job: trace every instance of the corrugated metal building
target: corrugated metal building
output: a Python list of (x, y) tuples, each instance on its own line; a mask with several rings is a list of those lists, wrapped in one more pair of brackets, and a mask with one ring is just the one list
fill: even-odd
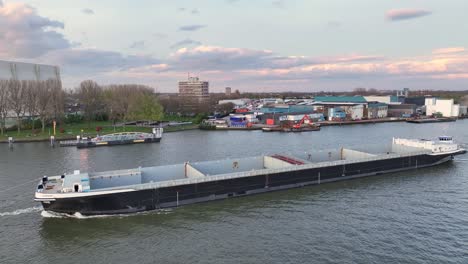
[[(47, 65), (30, 63), (10, 61), (0, 60), (0, 80), (10, 80), (12, 79), (24, 81), (30, 80), (39, 81), (37, 80), (43, 81), (51, 79), (61, 81), (60, 75), (60, 71), (58, 66)], [(6, 127), (9, 127), (15, 124), (15, 115), (13, 112), (9, 112), (6, 121)]]
[(388, 105), (388, 116), (391, 117), (410, 117), (415, 115), (417, 106), (414, 104), (403, 104), (395, 105), (392, 104)]
[(329, 103), (367, 103), (367, 100), (362, 96), (318, 96), (314, 98), (315, 103), (316, 102)]
[(60, 71), (58, 66), (28, 63), (20, 62), (8, 61), (0, 60), (0, 79), (7, 80), (11, 79), (24, 80), (45, 80), (52, 79), (60, 81)]

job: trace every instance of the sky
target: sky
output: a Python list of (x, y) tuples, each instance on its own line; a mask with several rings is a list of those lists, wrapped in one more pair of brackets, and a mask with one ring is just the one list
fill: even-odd
[(150, 85), (160, 92), (177, 92), (177, 82), (186, 79), (189, 74), (210, 82), (210, 91), (219, 92), (228, 86), (243, 92), (263, 92), (286, 91), (306, 92), (325, 91), (344, 91), (356, 88), (399, 89), (406, 87), (413, 89), (468, 90), (468, 15), (468, 0), (215, 0), (112, 0), (0, 0), (0, 59), (56, 65), (60, 67), (64, 88), (76, 88), (82, 80), (92, 79), (101, 84), (134, 83)]

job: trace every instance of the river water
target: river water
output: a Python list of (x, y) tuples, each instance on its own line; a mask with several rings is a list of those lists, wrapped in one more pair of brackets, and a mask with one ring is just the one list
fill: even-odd
[(259, 155), (266, 153), (283, 153), (329, 149), (343, 146), (364, 148), (390, 142), (392, 137), (432, 138), (441, 135), (452, 135), (459, 142), (468, 143), (468, 121), (420, 125), (403, 123), (325, 127), (319, 132), (289, 133), (263, 133), (259, 131), (191, 131), (167, 133), (160, 144), (133, 145), (79, 150), (72, 148), (50, 148), (47, 143), (17, 143), (11, 151), (5, 143), (0, 145), (0, 263), (263, 263), (468, 263), (468, 155), (457, 157), (456, 161), (436, 167), (308, 187), (265, 194), (186, 206), (174, 209), (123, 216), (83, 218), (79, 216), (71, 217), (54, 217), (43, 212), (40, 205), (32, 201), (37, 179), (44, 175), (56, 175), (74, 170), (95, 171), (132, 168), (144, 166)]

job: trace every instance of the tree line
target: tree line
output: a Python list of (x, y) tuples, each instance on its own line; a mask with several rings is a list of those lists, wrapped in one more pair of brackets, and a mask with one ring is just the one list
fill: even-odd
[(3, 135), (6, 129), (6, 118), (11, 117), (16, 118), (16, 124), (18, 132), (20, 132), (22, 120), (26, 117), (30, 117), (32, 130), (36, 129), (34, 120), (38, 119), (41, 121), (42, 131), (44, 132), (46, 124), (51, 120), (59, 118), (63, 115), (64, 95), (61, 82), (53, 79), (36, 81), (37, 80), (19, 80), (11, 79), (9, 80), (0, 80), (0, 133)]
[(88, 124), (99, 115), (105, 115), (115, 123), (116, 121), (143, 120), (161, 120), (163, 117), (163, 108), (159, 102), (157, 96), (154, 92), (153, 88), (144, 85), (130, 84), (118, 84), (102, 86), (91, 80), (87, 80), (82, 82), (76, 90), (76, 94), (84, 116)]

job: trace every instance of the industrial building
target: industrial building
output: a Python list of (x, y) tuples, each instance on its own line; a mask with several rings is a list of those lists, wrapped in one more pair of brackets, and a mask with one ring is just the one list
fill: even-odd
[(382, 96), (364, 96), (365, 100), (369, 102), (376, 102), (388, 104), (399, 104), (400, 102), (400, 101), (398, 96), (390, 95), (384, 95)]
[(365, 113), (365, 117), (366, 115), (368, 119), (371, 119), (384, 118), (388, 116), (388, 111), (389, 105), (385, 103), (377, 102), (369, 102), (367, 105), (367, 116)]
[(250, 104), (252, 100), (247, 98), (242, 98), (244, 99), (231, 99), (219, 100), (218, 104), (220, 105), (223, 104), (231, 103), (233, 104), (235, 108), (245, 107), (246, 105)]
[(389, 104), (391, 105), (388, 105), (388, 117), (401, 117), (406, 118), (413, 117), (416, 113), (417, 106), (414, 104), (401, 104), (397, 105), (393, 104)]
[(357, 104), (361, 103), (364, 104), (368, 102), (363, 96), (318, 96), (313, 99), (317, 103), (353, 103)]
[(426, 115), (429, 116), (440, 114), (444, 117), (458, 117), (460, 114), (460, 106), (459, 104), (455, 104), (453, 99), (441, 99), (433, 97), (425, 99)]
[[(52, 80), (61, 81), (60, 70), (58, 66), (47, 65), (30, 63), (0, 60), (0, 80), (9, 80), (32, 81), (44, 81), (52, 79)], [(16, 116), (13, 112), (9, 112), (7, 118), (5, 122), (6, 127), (9, 127), (15, 124), (16, 120)], [(28, 117), (28, 112), (24, 114)]]
[(0, 80), (8, 80), (12, 79), (19, 80), (45, 80), (52, 79), (60, 81), (60, 71), (58, 66), (46, 65), (29, 63), (9, 61), (0, 60)]

